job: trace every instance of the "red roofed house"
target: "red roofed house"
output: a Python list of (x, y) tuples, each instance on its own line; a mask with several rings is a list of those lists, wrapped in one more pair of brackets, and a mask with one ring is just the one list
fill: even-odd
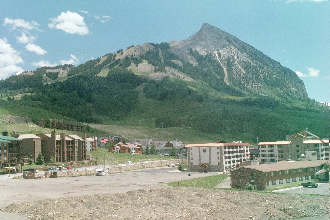
[(238, 167), (241, 163), (245, 162), (249, 159), (250, 155), (249, 148), (249, 143), (233, 142), (231, 143), (217, 143), (195, 144), (189, 144), (185, 146), (187, 149), (187, 153), (188, 167), (190, 171), (203, 171), (205, 170), (210, 171), (214, 171), (227, 172)]

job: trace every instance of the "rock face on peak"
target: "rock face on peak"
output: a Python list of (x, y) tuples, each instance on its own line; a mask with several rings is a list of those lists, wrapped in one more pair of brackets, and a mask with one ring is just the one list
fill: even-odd
[[(196, 67), (208, 68), (209, 73), (218, 76), (216, 82), (221, 86), (227, 86), (243, 92), (244, 93), (283, 98), (293, 97), (295, 98), (304, 99), (308, 97), (303, 81), (297, 77), (295, 73), (289, 69), (284, 67), (278, 62), (272, 59), (248, 44), (240, 40), (236, 37), (218, 28), (208, 24), (203, 24), (200, 30), (195, 34), (185, 40), (170, 43), (171, 51), (179, 57)], [(210, 69), (210, 66), (215, 67)]]
[(208, 24), (203, 24), (201, 28), (197, 33), (190, 37), (186, 40), (180, 41), (176, 46), (177, 49), (181, 49), (184, 50), (189, 49), (204, 50), (209, 51), (221, 49), (225, 48), (229, 46), (235, 45), (235, 46), (239, 44), (239, 40), (233, 36), (225, 32), (218, 28)]

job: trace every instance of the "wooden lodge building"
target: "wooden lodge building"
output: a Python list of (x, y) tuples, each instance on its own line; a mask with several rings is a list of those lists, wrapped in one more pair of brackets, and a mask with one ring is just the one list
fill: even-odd
[(245, 189), (248, 185), (252, 185), (255, 189), (262, 190), (266, 189), (266, 188), (284, 184), (307, 181), (310, 181), (312, 176), (322, 169), (322, 164), (329, 164), (329, 161), (323, 161), (319, 160), (317, 161), (281, 161), (277, 163), (243, 166), (238, 169), (231, 172), (231, 186), (234, 188), (238, 188)]
[(46, 161), (53, 160), (56, 162), (64, 162), (75, 161), (86, 160), (86, 147), (84, 139), (83, 139), (76, 135), (66, 135), (63, 133), (59, 135), (54, 132), (50, 134), (37, 134), (41, 139), (41, 145), (42, 153)]
[(15, 164), (24, 161), (32, 160), (35, 163), (40, 153), (45, 157), (45, 161), (64, 162), (87, 160), (86, 149), (86, 141), (82, 138), (77, 135), (73, 135), (57, 134), (54, 131), (50, 134), (26, 134), (16, 135), (16, 137), (12, 137), (4, 135), (0, 135), (0, 166), (7, 166), (10, 164)]

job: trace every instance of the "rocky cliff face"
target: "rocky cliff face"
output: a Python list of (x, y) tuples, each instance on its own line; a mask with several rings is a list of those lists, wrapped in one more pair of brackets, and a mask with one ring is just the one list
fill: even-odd
[(154, 44), (148, 43), (138, 46), (133, 46), (115, 55), (115, 60), (120, 60), (129, 69), (138, 74), (143, 74), (154, 79), (160, 79), (166, 76), (172, 77), (188, 81), (202, 81), (219, 90), (231, 88), (246, 95), (254, 95), (275, 97), (282, 98), (291, 98), (306, 99), (308, 96), (303, 81), (299, 79), (295, 73), (289, 69), (284, 67), (278, 62), (273, 60), (256, 49), (233, 36), (215, 27), (205, 23), (198, 32), (186, 40), (159, 44)]

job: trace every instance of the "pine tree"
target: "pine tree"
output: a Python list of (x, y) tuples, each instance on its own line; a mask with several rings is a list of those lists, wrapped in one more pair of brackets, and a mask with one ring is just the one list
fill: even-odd
[(39, 165), (43, 165), (45, 161), (44, 162), (44, 157), (41, 152), (40, 154), (39, 152), (38, 158), (37, 156), (36, 164)]

